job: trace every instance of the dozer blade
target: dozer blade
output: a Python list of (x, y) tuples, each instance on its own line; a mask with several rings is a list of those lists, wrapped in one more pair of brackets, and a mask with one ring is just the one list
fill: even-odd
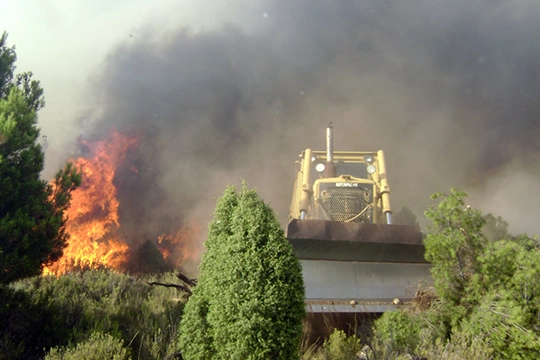
[(300, 260), (302, 267), (306, 294), (305, 299), (308, 312), (329, 312), (346, 313), (350, 312), (357, 313), (361, 312), (378, 313), (393, 309), (410, 301), (414, 298), (420, 282), (429, 283), (429, 264), (397, 263), (351, 262), (311, 260)]
[(320, 220), (302, 220), (294, 219), (289, 222), (287, 230), (287, 238), (291, 243), (297, 256), (301, 259), (309, 259), (355, 261), (390, 262), (419, 263), (426, 263), (424, 256), (424, 248), (421, 232), (409, 226), (401, 225), (382, 225), (376, 224), (348, 223)]
[(421, 233), (408, 226), (347, 223), (319, 220), (291, 220), (287, 229), (287, 237), (301, 262), (306, 292), (306, 306), (309, 313), (377, 313), (386, 311), (412, 299), (419, 283), (431, 284), (430, 265), (423, 257), (424, 247)]

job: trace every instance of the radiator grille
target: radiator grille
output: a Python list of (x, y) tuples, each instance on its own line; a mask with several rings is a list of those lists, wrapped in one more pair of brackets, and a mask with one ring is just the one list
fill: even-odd
[(372, 211), (371, 207), (372, 199), (372, 192), (369, 188), (363, 187), (350, 188), (336, 187), (328, 187), (320, 192), (320, 204), (326, 214), (331, 220), (343, 222), (351, 221), (365, 223), (372, 223)]

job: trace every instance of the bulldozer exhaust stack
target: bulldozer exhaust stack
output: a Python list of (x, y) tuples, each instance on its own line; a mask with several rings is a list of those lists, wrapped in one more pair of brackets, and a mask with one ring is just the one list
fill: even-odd
[(336, 176), (336, 168), (334, 163), (334, 159), (333, 152), (334, 154), (333, 137), (333, 127), (331, 122), (327, 127), (326, 148), (326, 154), (327, 160), (324, 172), (324, 178), (332, 178)]

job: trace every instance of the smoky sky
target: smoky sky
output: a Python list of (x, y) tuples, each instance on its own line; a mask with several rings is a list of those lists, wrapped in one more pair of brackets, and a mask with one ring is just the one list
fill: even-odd
[(530, 217), (537, 217), (540, 203), (531, 193), (516, 203), (516, 194), (534, 189), (540, 184), (540, 128), (539, 124), (540, 54), (540, 5), (533, 1), (389, 1), (314, 0), (308, 1), (259, 1), (263, 13), (242, 13), (249, 25), (230, 24), (215, 30), (199, 33), (183, 27), (160, 38), (144, 33), (120, 45), (108, 56), (100, 74), (94, 80), (88, 113), (84, 116), (85, 138), (103, 137), (112, 127), (127, 133), (142, 134), (140, 147), (131, 159), (138, 169), (137, 175), (121, 170), (117, 176), (122, 214), (143, 235), (191, 215), (209, 220), (216, 200), (228, 184), (239, 185), (243, 178), (272, 206), (284, 224), (287, 218), (297, 156), (304, 148), (325, 149), (325, 127), (331, 120), (335, 127), (335, 150), (385, 150), (394, 211), (406, 206), (420, 216), (430, 203), (429, 194), (457, 187), (467, 190), (478, 206), (503, 217), (513, 213), (516, 229), (532, 232)]

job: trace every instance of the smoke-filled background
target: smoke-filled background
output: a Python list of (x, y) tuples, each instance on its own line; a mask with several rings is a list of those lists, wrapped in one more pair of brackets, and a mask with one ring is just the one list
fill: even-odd
[[(394, 211), (406, 206), (419, 215), (431, 204), (430, 193), (457, 187), (468, 190), (472, 205), (507, 219), (513, 232), (538, 233), (540, 170), (540, 41), (540, 4), (536, 1), (451, 0), (427, 1), (309, 0), (299, 1), (258, 0), (207, 3), (180, 7), (175, 3), (161, 9), (161, 17), (146, 18), (142, 9), (138, 14), (137, 25), (125, 25), (134, 12), (117, 8), (118, 27), (113, 21), (89, 27), (76, 42), (107, 42), (109, 32), (115, 44), (80, 61), (87, 84), (60, 90), (50, 81), (53, 93), (76, 102), (69, 119), (54, 121), (54, 128), (43, 126), (49, 140), (47, 165), (56, 169), (70, 157), (84, 155), (85, 148), (78, 145), (77, 138), (94, 139), (105, 137), (113, 129), (142, 137), (139, 147), (129, 158), (139, 171), (120, 171), (117, 176), (121, 214), (141, 235), (188, 216), (209, 220), (217, 197), (228, 184), (239, 185), (242, 178), (273, 206), (282, 222), (286, 222), (294, 175), (294, 162), (305, 147), (324, 149), (326, 124), (335, 123), (335, 150), (385, 150)], [(104, 1), (94, 12), (109, 13)], [(9, 40), (20, 45), (14, 35)]]

